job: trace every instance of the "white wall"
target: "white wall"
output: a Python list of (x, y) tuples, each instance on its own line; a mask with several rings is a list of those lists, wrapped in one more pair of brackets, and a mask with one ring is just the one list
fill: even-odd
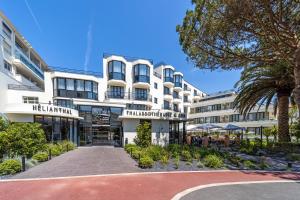
[(123, 144), (125, 144), (126, 137), (128, 140), (128, 144), (130, 144), (134, 143), (134, 139), (136, 136), (136, 128), (138, 125), (140, 121), (139, 119), (123, 119), (122, 121), (123, 129), (123, 133), (124, 135), (123, 140)]

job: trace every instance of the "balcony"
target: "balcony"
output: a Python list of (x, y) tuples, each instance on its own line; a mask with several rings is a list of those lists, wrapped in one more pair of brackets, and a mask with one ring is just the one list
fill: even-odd
[(42, 92), (45, 91), (40, 88), (35, 86), (20, 85), (14, 84), (13, 84), (8, 84), (8, 89), (12, 90), (16, 90), (29, 91), (35, 91)]
[(164, 86), (170, 87), (173, 87), (174, 85), (174, 78), (172, 77), (164, 77), (164, 84), (163, 82)]
[(170, 110), (171, 111), (172, 110), (172, 106), (170, 105), (166, 106), (168, 105), (163, 105), (162, 108), (164, 110)]
[(181, 103), (182, 101), (182, 97), (179, 95), (174, 95), (173, 93), (173, 102), (176, 103)]
[(173, 100), (173, 94), (172, 96), (171, 92), (165, 92), (164, 95), (164, 99), (169, 101)]
[(194, 94), (193, 99), (195, 100), (199, 100), (201, 98), (200, 94)]
[(134, 80), (133, 87), (143, 88), (148, 89), (150, 88), (150, 77), (145, 75), (136, 75), (135, 77), (134, 75)]
[(122, 92), (108, 91), (106, 92), (105, 93), (105, 100), (115, 99), (132, 100), (141, 101), (152, 102), (152, 96), (148, 94), (136, 93)]
[(179, 92), (182, 91), (182, 83), (178, 82), (175, 82), (174, 85), (174, 90)]
[(110, 72), (108, 75), (108, 84), (110, 85), (121, 86), (125, 86), (126, 84), (125, 78), (125, 74), (124, 73), (116, 72)]
[(28, 70), (30, 71), (40, 79), (43, 80), (44, 78), (44, 72), (35, 64), (23, 53), (20, 49), (16, 48), (17, 50), (15, 52), (15, 64), (20, 66), (23, 67), (25, 66), (28, 72)]
[(190, 105), (191, 104), (191, 100), (187, 99), (189, 100), (184, 100), (183, 104), (184, 102), (184, 105)]

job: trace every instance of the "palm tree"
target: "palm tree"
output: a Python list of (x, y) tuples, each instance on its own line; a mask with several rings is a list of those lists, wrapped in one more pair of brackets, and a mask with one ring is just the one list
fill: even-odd
[(237, 89), (238, 95), (234, 102), (234, 106), (245, 116), (256, 106), (259, 108), (264, 105), (266, 105), (266, 111), (272, 102), (276, 105), (274, 109), (274, 114), (278, 116), (278, 138), (280, 142), (290, 142), (289, 127), (289, 105), (291, 93), (294, 87), (294, 81), (292, 75), (292, 69), (281, 63), (272, 66), (265, 66), (261, 65), (247, 68), (243, 71), (240, 80), (234, 85)]

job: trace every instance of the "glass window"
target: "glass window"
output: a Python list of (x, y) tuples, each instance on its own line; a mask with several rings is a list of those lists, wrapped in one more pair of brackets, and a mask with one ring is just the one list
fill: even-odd
[(11, 38), (11, 36), (12, 32), (10, 28), (9, 29), (8, 25), (6, 25), (3, 21), (2, 23), (3, 28), (3, 32), (10, 40)]
[(174, 75), (174, 71), (172, 69), (168, 68), (164, 69), (164, 77), (165, 81), (169, 82), (173, 82), (174, 80), (173, 81)]
[(8, 63), (5, 59), (4, 62), (4, 68), (9, 71), (11, 72), (12, 71), (12, 67), (10, 63)]
[(165, 100), (164, 101), (164, 109), (170, 109), (170, 102)]
[(8, 55), (12, 55), (12, 49), (11, 45), (4, 40), (3, 41), (3, 46), (4, 52), (8, 54)]
[(66, 79), (66, 89), (69, 90), (74, 90), (74, 80), (72, 79)]
[(154, 101), (154, 103), (157, 104), (158, 102), (158, 100), (155, 96)]
[(136, 88), (135, 91), (135, 99), (138, 100), (147, 100), (147, 89)]
[(85, 91), (92, 91), (92, 82), (90, 81), (85, 81)]
[(30, 104), (38, 104), (39, 102), (38, 97), (35, 97), (23, 96), (23, 103)]
[(94, 93), (98, 93), (98, 83), (94, 82), (93, 83), (93, 91)]
[(158, 87), (158, 85), (155, 81), (154, 86), (154, 88), (157, 89)]
[(168, 87), (164, 86), (164, 94), (170, 94), (170, 89)]
[(84, 80), (76, 80), (76, 90), (79, 91), (84, 91)]
[(65, 85), (65, 79), (63, 78), (58, 78), (58, 89), (65, 89), (66, 88)]

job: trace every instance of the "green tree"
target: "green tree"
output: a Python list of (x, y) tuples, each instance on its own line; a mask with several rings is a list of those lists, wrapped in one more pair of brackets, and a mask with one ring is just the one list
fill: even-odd
[(268, 127), (263, 129), (263, 133), (266, 138), (267, 144), (269, 144), (269, 137), (272, 136), (272, 128)]
[(147, 147), (151, 145), (151, 124), (147, 122), (145, 122), (140, 124), (136, 127), (137, 135), (134, 139), (135, 144), (141, 147)]
[(202, 69), (235, 69), (245, 67), (257, 66), (263, 63), (272, 67), (275, 63), (282, 62), (286, 63), (286, 67), (292, 69), (295, 86), (294, 92), (295, 96), (295, 101), (300, 108), (300, 28), (299, 24), (300, 16), (300, 4), (299, 0), (274, 0), (270, 1), (254, 0), (248, 0), (244, 1), (240, 0), (191, 0), (194, 6), (193, 10), (188, 10), (182, 24), (177, 26), (177, 31), (179, 34), (179, 40), (183, 50), (191, 61), (198, 67)]
[(297, 143), (299, 142), (300, 136), (300, 123), (298, 122), (293, 123), (291, 126), (290, 124), (290, 128), (292, 135), (296, 137)]
[(5, 131), (9, 125), (8, 121), (4, 119), (4, 118), (0, 116), (0, 131)]
[(250, 67), (245, 69), (241, 76), (241, 79), (236, 83), (236, 87), (238, 87), (238, 94), (234, 102), (235, 107), (239, 109), (241, 113), (245, 116), (256, 106), (258, 110), (261, 106), (265, 105), (266, 109), (267, 110), (271, 103), (275, 100), (274, 114), (276, 114), (278, 109), (278, 134), (280, 142), (286, 142), (290, 141), (289, 128), (289, 99), (294, 86), (294, 82), (290, 75), (289, 68), (286, 68), (284, 64), (279, 64), (277, 65), (260, 67), (262, 66)]
[(30, 157), (39, 151), (41, 151), (45, 149), (46, 139), (43, 129), (42, 129), (40, 124), (36, 123), (13, 123), (6, 129), (5, 134), (1, 135), (3, 137), (2, 140), (7, 141), (8, 145), (7, 147), (9, 155), (12, 156), (18, 155), (21, 156), (25, 156)]

